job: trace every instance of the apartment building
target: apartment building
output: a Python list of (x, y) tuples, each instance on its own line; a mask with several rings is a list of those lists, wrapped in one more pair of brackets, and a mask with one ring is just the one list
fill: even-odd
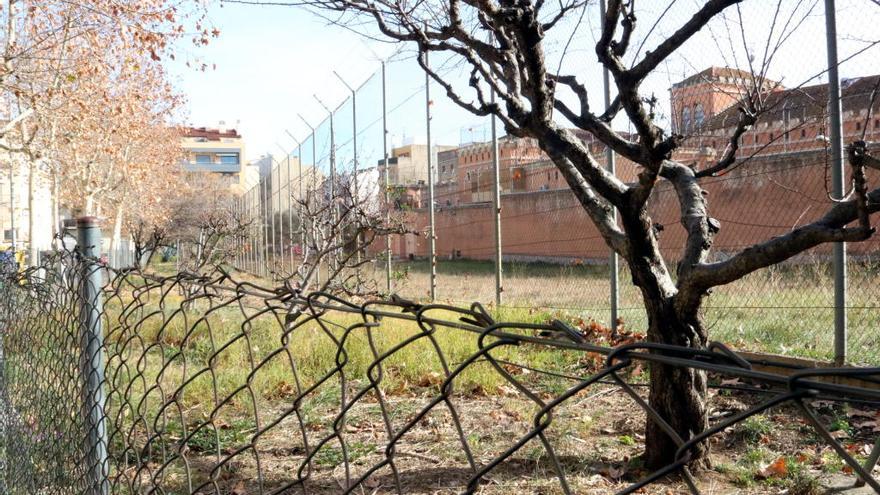
[(244, 140), (236, 129), (226, 128), (222, 121), (217, 128), (199, 127), (186, 127), (182, 129), (182, 147), (185, 153), (184, 170), (191, 172), (216, 174), (223, 182), (236, 192), (240, 193), (256, 182), (259, 175), (259, 170), (247, 165)]

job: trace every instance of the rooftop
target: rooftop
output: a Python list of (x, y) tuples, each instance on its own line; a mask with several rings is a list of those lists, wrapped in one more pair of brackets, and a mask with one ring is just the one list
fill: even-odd
[[(764, 97), (763, 104), (765, 109), (759, 118), (759, 122), (770, 122), (786, 119), (798, 119), (802, 121), (823, 119), (827, 111), (828, 84), (819, 84), (769, 92)], [(875, 94), (880, 88), (880, 74), (856, 78), (841, 80), (841, 99), (843, 112), (858, 112), (869, 107), (873, 103), (875, 114), (880, 106), (880, 97), (875, 98)], [(713, 117), (706, 123), (705, 128), (710, 130), (726, 128), (736, 125), (739, 117), (739, 105), (733, 105)]]
[(182, 130), (182, 136), (192, 138), (202, 138), (211, 141), (219, 141), (223, 138), (241, 138), (241, 135), (234, 129), (218, 129), (203, 127), (184, 127)]
[[(672, 85), (673, 88), (679, 88), (703, 83), (730, 84), (750, 86), (756, 86), (751, 72), (729, 67), (720, 67), (712, 66), (696, 74), (690, 76)], [(769, 83), (770, 86), (775, 86), (776, 82), (764, 79), (765, 84)], [(755, 80), (761, 77), (755, 76)]]

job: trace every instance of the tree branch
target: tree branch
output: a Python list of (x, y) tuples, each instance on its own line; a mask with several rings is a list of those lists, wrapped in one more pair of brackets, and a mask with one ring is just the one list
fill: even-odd
[[(863, 226), (845, 227), (850, 223), (859, 219), (858, 200), (854, 200), (838, 203), (820, 219), (783, 235), (750, 247), (724, 261), (699, 265), (694, 267), (686, 283), (705, 289), (735, 281), (759, 269), (781, 262), (818, 245), (829, 242), (853, 242), (868, 239), (874, 232), (873, 228)], [(880, 211), (880, 187), (867, 194), (866, 206), (868, 214)]]

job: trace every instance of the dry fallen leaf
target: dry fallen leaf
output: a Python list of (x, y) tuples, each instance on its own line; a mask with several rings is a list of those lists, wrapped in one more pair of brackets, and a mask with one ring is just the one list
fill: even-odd
[(765, 479), (772, 477), (785, 477), (788, 473), (787, 461), (784, 457), (780, 457), (772, 463), (760, 469), (756, 473), (756, 478)]

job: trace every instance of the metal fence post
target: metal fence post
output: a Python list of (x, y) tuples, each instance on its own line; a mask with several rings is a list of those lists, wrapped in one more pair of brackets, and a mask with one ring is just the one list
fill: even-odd
[[(302, 164), (303, 158), (301, 145), (298, 144), (297, 163), (298, 161), (298, 184), (299, 194), (298, 198), (299, 208), (299, 215), (300, 245), (300, 255), (301, 259), (300, 263), (304, 262), (304, 257), (306, 241), (306, 233), (304, 219), (304, 182)], [(292, 222), (291, 224), (291, 233), (292, 231)]]
[(251, 208), (251, 202), (250, 198), (251, 192), (251, 188), (245, 192), (244, 199), (244, 209), (247, 220), (247, 237), (245, 240), (246, 248), (244, 258), (244, 262), (246, 269), (249, 273), (252, 273), (251, 268), (252, 264), (251, 263), (253, 248), (252, 236), (253, 228), (253, 218)]
[[(383, 157), (384, 192), (385, 218), (386, 226), (390, 226), (390, 206), (389, 202), (390, 198), (389, 191), (390, 185), (388, 147), (387, 111), (386, 76), (386, 63), (382, 60), (381, 69), (382, 97)], [(391, 235), (389, 232), (385, 237), (386, 244), (385, 248), (386, 260), (385, 272), (386, 278), (386, 291), (389, 295), (392, 291), (391, 276), (392, 272), (391, 267), (392, 258), (391, 239)]]
[(97, 259), (101, 253), (101, 232), (96, 217), (79, 217), (77, 221), (77, 246), (81, 257), (79, 269), (80, 273), (80, 292), (81, 358), (81, 374), (83, 381), (83, 411), (87, 427), (87, 462), (89, 490), (89, 495), (105, 495), (109, 493), (108, 442), (104, 410), (105, 398), (103, 389), (104, 381), (103, 337), (101, 317), (103, 312), (101, 291), (102, 283), (102, 271)]
[[(613, 334), (617, 329), (617, 323), (619, 319), (619, 259), (617, 253), (612, 250), (609, 261), (610, 287), (610, 328)], [(603, 82), (604, 102), (606, 111), (611, 104), (610, 85), (610, 74), (608, 68), (603, 68)], [(616, 174), (616, 168), (615, 155), (613, 150), (610, 146), (606, 146), (606, 167), (612, 175)], [(605, 0), (600, 0), (600, 20), (605, 18), (606, 4)], [(616, 209), (612, 209), (612, 217), (615, 223), (617, 222), (617, 213)]]
[[(316, 143), (316, 130), (302, 115), (298, 114), (299, 117), (311, 131), (312, 165), (312, 180), (309, 187), (316, 188), (317, 186), (317, 166)], [(315, 273), (316, 283), (320, 284), (320, 266), (317, 266)], [(303, 208), (301, 206), (301, 224), (303, 229), (305, 229), (304, 212)], [(313, 190), (308, 192), (311, 197), (317, 192)], [(303, 263), (305, 263), (305, 249), (303, 246)], [(304, 197), (302, 197), (302, 186), (300, 189), (301, 197), (301, 201), (304, 201)], [(306, 235), (306, 241), (310, 243), (310, 241)], [(315, 261), (319, 264), (320, 260)]]
[(267, 216), (269, 223), (269, 229), (270, 235), (268, 241), (271, 245), (271, 263), (270, 276), (274, 281), (277, 268), (277, 253), (276, 236), (275, 207), (274, 200), (276, 185), (276, 175), (277, 167), (270, 164), (270, 168), (268, 176), (266, 205), (267, 211)]
[(293, 258), (293, 251), (291, 248), (293, 244), (292, 223), (292, 180), (290, 159), (290, 155), (288, 155), (287, 160), (287, 217), (288, 229), (287, 233), (288, 239), (286, 251), (287, 251), (287, 256), (290, 262), (290, 274), (292, 274), (295, 269), (295, 262)]
[[(269, 277), (270, 273), (269, 262), (269, 241), (270, 237), (269, 212), (269, 176), (267, 175), (262, 182), (261, 193), (261, 211), (263, 231), (263, 262), (262, 264), (264, 277)], [(271, 167), (269, 170), (269, 174), (271, 174)]]
[[(494, 182), (493, 205), (494, 215), (495, 251), (495, 292), (496, 308), (500, 309), (503, 300), (502, 295), (503, 290), (502, 279), (502, 274), (503, 268), (502, 264), (501, 223), (501, 197), (500, 174), (499, 149), (497, 136), (496, 119), (493, 113), (491, 120), (492, 155)], [(495, 103), (495, 92), (493, 88), (490, 97), (493, 104)]]
[[(832, 193), (834, 199), (839, 200), (843, 198), (843, 186), (844, 178), (840, 87), (839, 82), (835, 4), (835, 0), (825, 0), (826, 39), (829, 83), (828, 102), (831, 153)], [(836, 365), (842, 365), (846, 362), (847, 338), (846, 288), (847, 284), (846, 247), (845, 242), (838, 242), (833, 244), (834, 298), (834, 360)]]
[[(277, 192), (277, 198), (278, 234), (276, 249), (278, 249), (280, 258), (279, 273), (283, 277), (285, 262), (284, 235), (284, 218), (282, 200), (282, 184), (281, 177), (282, 169), (280, 161), (277, 168), (278, 183)], [(289, 152), (286, 157), (289, 161)], [(287, 181), (289, 182), (290, 178), (288, 174)]]
[[(429, 219), (429, 257), (430, 279), (430, 297), (432, 302), (436, 300), (436, 260), (436, 244), (435, 221), (434, 200), (432, 148), (431, 143), (431, 122), (432, 118), (431, 109), (432, 103), (430, 95), (430, 75), (426, 72), (425, 80), (426, 82), (425, 92), (426, 100), (426, 124), (427, 146), (427, 167), (428, 175), (427, 179), (428, 189)], [(428, 53), (425, 51), (425, 66), (429, 67)]]

